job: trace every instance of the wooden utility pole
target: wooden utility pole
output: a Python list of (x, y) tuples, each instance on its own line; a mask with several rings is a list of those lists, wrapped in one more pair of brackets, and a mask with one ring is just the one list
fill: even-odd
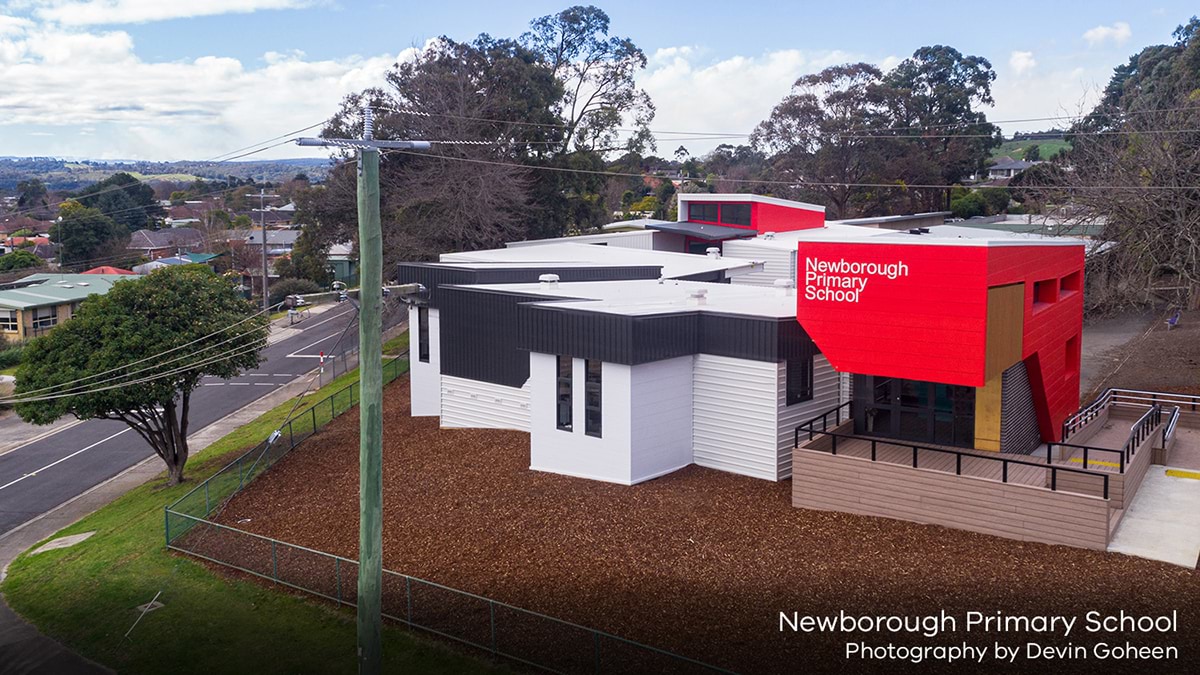
[(265, 188), (260, 188), (260, 209), (261, 254), (262, 276), (262, 301), (264, 313), (269, 311), (268, 278), (267, 247), (267, 232), (265, 222), (265, 199), (279, 197), (273, 194), (269, 195), (265, 193)]
[(296, 139), (299, 145), (353, 148), (358, 150), (358, 181), (357, 194), (359, 226), (360, 273), (359, 343), (360, 393), (360, 533), (357, 604), (358, 661), (360, 675), (378, 675), (381, 671), (382, 531), (382, 238), (381, 232), (379, 174), (380, 148), (429, 149), (429, 143), (421, 141), (376, 141), (373, 137), (373, 122), (370, 108), (363, 107), (363, 139)]

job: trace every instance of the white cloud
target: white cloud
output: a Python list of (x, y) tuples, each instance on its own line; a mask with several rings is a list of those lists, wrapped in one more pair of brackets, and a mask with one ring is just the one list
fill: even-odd
[(1015, 74), (1022, 75), (1032, 70), (1037, 64), (1032, 51), (1013, 51), (1010, 56), (1009, 61), (1009, 65)]
[[(831, 65), (863, 60), (862, 56), (837, 50), (822, 52), (803, 52), (799, 50), (779, 50), (756, 57), (736, 56), (710, 63), (700, 63), (700, 50), (693, 47), (668, 47), (653, 53), (646, 72), (639, 77), (639, 83), (654, 101), (657, 111), (652, 127), (657, 130), (748, 134), (782, 99), (800, 76), (819, 71)], [(744, 144), (749, 140), (744, 136), (705, 140), (670, 134), (660, 134), (657, 140), (659, 155), (669, 155), (680, 145), (685, 145), (693, 155), (702, 155), (721, 143)]]
[[(398, 53), (310, 61), (300, 52), (266, 54), (253, 65), (229, 57), (209, 56), (184, 61), (146, 62), (137, 56), (131, 35), (122, 31), (88, 32), (43, 25), (15, 38), (0, 37), (0, 105), (0, 129), (37, 125), (99, 129), (83, 145), (79, 134), (60, 134), (43, 150), (30, 150), (31, 154), (55, 154), (104, 158), (203, 159), (324, 120), (333, 114), (346, 94), (383, 84), (385, 73), (394, 63), (412, 58), (420, 48), (411, 48)], [(313, 151), (279, 149), (269, 156), (308, 154)]]
[(31, 6), (36, 17), (43, 20), (71, 26), (130, 24), (185, 18), (236, 13), (249, 13), (262, 10), (297, 9), (315, 5), (314, 0), (207, 0), (187, 2), (156, 0), (30, 0), (27, 4)]
[(1118, 46), (1122, 45), (1129, 40), (1132, 34), (1130, 25), (1127, 22), (1119, 21), (1109, 26), (1097, 26), (1086, 31), (1082, 37), (1090, 46), (1094, 47), (1111, 41)]

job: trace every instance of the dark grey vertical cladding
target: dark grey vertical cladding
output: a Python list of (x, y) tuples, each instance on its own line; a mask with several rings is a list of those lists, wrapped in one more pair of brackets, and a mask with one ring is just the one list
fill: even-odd
[(792, 358), (805, 358), (820, 352), (815, 344), (794, 318), (770, 318), (704, 313), (701, 320), (701, 340), (699, 351), (708, 354), (755, 360), (776, 362)]
[(1024, 454), (1029, 454), (1040, 445), (1041, 439), (1031, 388), (1025, 363), (1021, 361), (1005, 370), (1002, 377), (1001, 422), (1000, 436), (1001, 452)]
[(524, 305), (519, 308), (519, 344), (528, 351), (553, 354), (566, 354), (576, 358), (586, 358), (628, 365), (633, 364), (633, 317), (621, 315), (542, 306)]
[(520, 388), (529, 377), (529, 354), (520, 347), (518, 337), (518, 303), (534, 300), (545, 300), (544, 297), (449, 287), (442, 287), (439, 292), (439, 319), (442, 374)]
[(636, 317), (633, 322), (633, 365), (699, 353), (701, 315), (694, 312)]

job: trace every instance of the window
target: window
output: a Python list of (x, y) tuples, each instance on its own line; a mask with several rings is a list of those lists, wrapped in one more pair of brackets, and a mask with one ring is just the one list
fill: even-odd
[(602, 362), (589, 359), (585, 361), (585, 433), (590, 436), (602, 437), (602, 393), (601, 384)]
[(557, 392), (556, 396), (557, 408), (556, 426), (559, 430), (572, 431), (573, 427), (572, 419), (573, 395), (573, 381), (572, 377), (573, 359), (569, 356), (557, 355)]
[(792, 357), (786, 360), (786, 405), (791, 405), (813, 399), (813, 390), (814, 368), (813, 357), (809, 355), (804, 357)]
[(751, 224), (751, 209), (750, 204), (722, 204), (720, 210), (720, 222), (724, 224), (749, 227)]
[(1056, 301), (1058, 292), (1057, 285), (1057, 279), (1051, 279), (1047, 280), (1037, 281), (1033, 283), (1033, 299), (1034, 311), (1042, 309)]
[(15, 332), (18, 330), (18, 324), (17, 315), (15, 310), (0, 310), (0, 331)]
[(417, 311), (418, 317), (418, 353), (419, 361), (427, 363), (430, 362), (429, 327), (429, 316), (427, 307), (419, 307)]
[(1067, 339), (1065, 350), (1065, 373), (1068, 378), (1073, 376), (1079, 372), (1081, 356), (1080, 349), (1080, 340), (1078, 335)]
[(688, 220), (692, 221), (713, 222), (718, 222), (718, 214), (719, 208), (717, 203), (705, 203), (689, 202), (688, 209)]
[(57, 307), (40, 307), (32, 309), (32, 328), (40, 330), (51, 328), (57, 324)]
[(1064, 296), (1074, 292), (1078, 292), (1082, 290), (1082, 272), (1077, 271), (1061, 279), (1061, 295)]

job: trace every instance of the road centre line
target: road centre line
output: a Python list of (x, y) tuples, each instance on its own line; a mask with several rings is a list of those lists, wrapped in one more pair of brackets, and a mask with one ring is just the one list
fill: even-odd
[(0, 490), (5, 489), (30, 477), (35, 476), (42, 471), (53, 467), (86, 451), (91, 449), (132, 430), (132, 428), (127, 428), (110, 436), (85, 447), (42, 467), (24, 475), (1, 486)]

